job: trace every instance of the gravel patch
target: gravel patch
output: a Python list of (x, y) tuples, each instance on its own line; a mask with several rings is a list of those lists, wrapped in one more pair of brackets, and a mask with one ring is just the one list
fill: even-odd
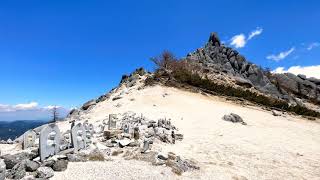
[(72, 180), (76, 179), (79, 180), (83, 179), (84, 180), (92, 179), (101, 180), (109, 179), (122, 180), (134, 180), (132, 179), (146, 180), (179, 179), (179, 177), (172, 172), (170, 168), (166, 167), (158, 166), (153, 166), (145, 162), (138, 161), (134, 160), (129, 160), (131, 161), (118, 159), (113, 161), (97, 162), (73, 162), (69, 163), (67, 170), (63, 172), (56, 172), (52, 180), (62, 180), (60, 179), (68, 180)]

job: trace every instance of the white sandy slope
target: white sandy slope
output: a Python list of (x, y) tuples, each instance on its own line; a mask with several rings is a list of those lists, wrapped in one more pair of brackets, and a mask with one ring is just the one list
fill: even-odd
[[(164, 117), (171, 118), (173, 123), (184, 135), (183, 141), (178, 141), (175, 145), (165, 144), (153, 148), (159, 148), (166, 152), (173, 152), (185, 158), (195, 160), (201, 169), (197, 171), (187, 172), (181, 176), (173, 175), (167, 167), (155, 167), (143, 162), (121, 160), (104, 162), (69, 163), (68, 171), (55, 173), (54, 179), (320, 179), (320, 125), (318, 121), (309, 121), (295, 116), (275, 117), (269, 112), (257, 107), (246, 107), (232, 102), (228, 102), (221, 98), (212, 96), (203, 95), (199, 93), (193, 93), (173, 88), (155, 86), (140, 90), (121, 88), (109, 99), (99, 104), (81, 117), (88, 120), (96, 125), (107, 117), (109, 113), (121, 113), (129, 111), (140, 113), (149, 118), (158, 119)], [(222, 120), (222, 116), (231, 112), (239, 114), (248, 125), (236, 124)], [(112, 101), (112, 97), (116, 96), (121, 93), (122, 99)], [(60, 128), (66, 128), (70, 125), (61, 123)]]

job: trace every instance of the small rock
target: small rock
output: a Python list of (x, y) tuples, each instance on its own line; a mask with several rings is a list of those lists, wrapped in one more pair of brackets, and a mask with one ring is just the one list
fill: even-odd
[(68, 161), (73, 162), (85, 162), (86, 160), (84, 157), (77, 154), (67, 154), (67, 157)]
[(177, 140), (182, 141), (183, 139), (183, 134), (175, 134), (175, 140)]
[(157, 157), (159, 159), (163, 160), (167, 160), (168, 158), (168, 156), (164, 154), (160, 153), (159, 153)]
[(141, 152), (142, 153), (146, 153), (147, 150), (148, 152), (150, 143), (148, 140), (144, 140), (144, 143), (143, 148)]
[(226, 121), (229, 121), (235, 123), (240, 123), (244, 125), (246, 125), (246, 124), (240, 116), (236, 114), (232, 113), (229, 115), (224, 115), (222, 119)]
[(118, 142), (120, 147), (124, 147), (130, 144), (131, 141), (128, 139), (122, 139), (124, 140), (119, 140)]
[(123, 132), (120, 130), (105, 130), (103, 136), (104, 134), (105, 139), (108, 140), (112, 138), (116, 138)]
[(173, 160), (177, 159), (176, 158), (176, 155), (174, 153), (170, 152), (168, 154), (168, 159)]
[(12, 179), (22, 179), (26, 174), (25, 166), (25, 162), (23, 161), (17, 164), (9, 171), (9, 176), (8, 174), (7, 178)]
[(140, 146), (140, 143), (137, 141), (134, 141), (130, 142), (128, 146), (131, 147), (135, 147)]
[(2, 160), (3, 158), (6, 165), (7, 170), (8, 169), (12, 169), (15, 165), (22, 161), (27, 159), (31, 159), (30, 154), (26, 153), (27, 152), (24, 152), (20, 153), (12, 155), (8, 154), (0, 157)]
[(33, 176), (35, 175), (28, 175), (24, 177), (23, 176), (22, 180), (34, 180), (37, 179)]
[(114, 144), (110, 141), (106, 141), (106, 144), (104, 144), (108, 147), (114, 147)]
[(37, 177), (40, 178), (48, 179), (54, 176), (54, 172), (52, 168), (48, 167), (39, 167), (37, 170)]
[(62, 171), (66, 170), (68, 165), (68, 161), (66, 160), (65, 160), (62, 159), (57, 161), (53, 164), (52, 169), (55, 171)]
[(124, 152), (122, 149), (115, 149), (117, 150), (113, 150), (111, 154), (112, 156), (116, 156)]
[(122, 98), (121, 96), (117, 96), (113, 98), (112, 101), (114, 101), (118, 100)]
[(90, 161), (105, 161), (105, 159), (104, 154), (97, 149), (92, 150), (87, 156), (87, 159)]
[(272, 115), (275, 116), (281, 116), (281, 113), (278, 111), (272, 110)]
[(46, 167), (52, 167), (55, 162), (54, 160), (50, 159), (46, 160), (41, 164), (41, 166)]
[(26, 171), (31, 172), (36, 171), (40, 166), (37, 162), (29, 160), (27, 160), (26, 159), (25, 164)]

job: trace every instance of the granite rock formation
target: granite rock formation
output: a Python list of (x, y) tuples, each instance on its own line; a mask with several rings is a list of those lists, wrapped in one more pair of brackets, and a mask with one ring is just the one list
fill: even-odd
[(234, 80), (236, 84), (248, 88), (253, 87), (262, 93), (277, 98), (285, 100), (292, 104), (298, 104), (297, 98), (300, 99), (315, 103), (320, 103), (320, 80), (315, 78), (307, 78), (303, 75), (296, 75), (288, 73), (284, 74), (274, 74), (265, 70), (257, 65), (250, 62), (242, 55), (237, 51), (221, 43), (216, 33), (211, 33), (208, 41), (203, 48), (199, 48), (194, 52), (188, 54), (186, 58), (187, 60), (196, 62), (206, 69), (210, 72), (214, 72), (225, 73)]

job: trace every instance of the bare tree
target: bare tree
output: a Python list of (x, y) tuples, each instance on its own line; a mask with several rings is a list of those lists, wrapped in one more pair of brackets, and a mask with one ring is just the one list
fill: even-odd
[(158, 69), (167, 70), (168, 70), (173, 63), (177, 61), (177, 60), (172, 53), (168, 51), (164, 51), (160, 56), (151, 58), (150, 60), (156, 65)]
[(59, 118), (59, 116), (58, 107), (56, 106), (54, 106), (51, 111), (52, 121), (53, 122), (57, 122)]

